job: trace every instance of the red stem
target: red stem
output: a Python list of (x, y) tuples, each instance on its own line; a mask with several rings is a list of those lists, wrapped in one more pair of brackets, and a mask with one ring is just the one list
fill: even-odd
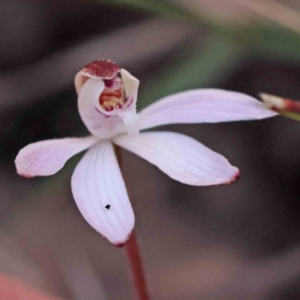
[(149, 300), (149, 298), (147, 290), (146, 282), (143, 269), (142, 262), (139, 249), (134, 232), (133, 231), (128, 241), (125, 246), (126, 251), (127, 255), (131, 268), (134, 281), (134, 284), (138, 295), (138, 299), (141, 300)]
[[(148, 295), (146, 282), (143, 269), (141, 257), (138, 244), (137, 243), (134, 231), (133, 230), (129, 239), (125, 245), (126, 252), (130, 265), (132, 272), (135, 287), (138, 295), (138, 299), (141, 300), (149, 300), (149, 296)], [(120, 147), (116, 145), (114, 145), (115, 152), (117, 157), (120, 168), (122, 171), (122, 158), (121, 154)]]

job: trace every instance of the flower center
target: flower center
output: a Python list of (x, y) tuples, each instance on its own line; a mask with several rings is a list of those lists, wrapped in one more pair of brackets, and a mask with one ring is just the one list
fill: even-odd
[(99, 97), (99, 102), (102, 108), (107, 111), (109, 112), (114, 110), (115, 109), (119, 109), (123, 107), (124, 103), (123, 89), (121, 88), (116, 90), (112, 90), (104, 89), (103, 91)]

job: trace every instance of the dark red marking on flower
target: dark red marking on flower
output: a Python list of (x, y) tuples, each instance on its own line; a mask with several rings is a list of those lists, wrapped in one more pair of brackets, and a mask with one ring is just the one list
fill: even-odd
[(224, 183), (224, 185), (228, 185), (233, 183), (237, 181), (240, 177), (240, 171), (238, 170), (233, 177), (233, 178), (228, 181)]
[(121, 248), (125, 246), (126, 245), (126, 241), (125, 243), (120, 243), (114, 244), (116, 247)]
[(126, 101), (125, 104), (126, 102), (125, 106), (128, 107), (133, 103), (133, 98), (129, 98), (131, 99), (126, 99)]
[(112, 88), (114, 84), (115, 80), (114, 78), (110, 79), (107, 79), (103, 80), (105, 85), (105, 87), (110, 88)]
[(240, 171), (238, 170), (235, 175), (229, 183), (229, 184), (232, 183), (233, 183), (239, 180), (240, 176)]
[(239, 180), (239, 179), (241, 175), (239, 170), (238, 170), (235, 175), (236, 176), (232, 179), (231, 183), (233, 183)]
[(83, 68), (83, 72), (88, 74), (93, 77), (98, 77), (104, 79), (111, 79), (115, 77), (120, 70), (120, 67), (112, 61), (110, 60), (99, 59), (101, 60), (96, 60), (88, 64)]
[(110, 116), (106, 115), (100, 111), (99, 111), (97, 107), (94, 107), (96, 111), (104, 116), (106, 117), (104, 118), (108, 118), (112, 116)]
[(121, 243), (118, 243), (114, 244), (116, 247), (121, 248), (125, 246), (129, 240), (130, 236), (131, 238), (132, 232), (130, 232), (130, 233), (127, 237), (125, 241)]
[(33, 176), (26, 174), (21, 174), (19, 173), (20, 176), (25, 178), (28, 179), (33, 178)]

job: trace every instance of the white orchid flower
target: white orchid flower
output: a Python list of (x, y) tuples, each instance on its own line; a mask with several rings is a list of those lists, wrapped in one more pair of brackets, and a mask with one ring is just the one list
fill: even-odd
[(259, 119), (275, 116), (276, 112), (268, 110), (262, 103), (251, 97), (240, 93), (214, 89), (196, 89), (168, 96), (152, 104), (136, 114), (136, 105), (139, 81), (128, 72), (111, 61), (105, 60), (98, 60), (89, 64), (75, 76), (75, 84), (78, 95), (78, 108), (82, 120), (92, 135), (81, 138), (67, 138), (42, 141), (28, 145), (20, 151), (16, 159), (17, 173), (25, 177), (44, 176), (55, 174), (62, 168), (67, 160), (76, 154), (89, 148), (75, 169), (71, 182), (73, 196), (81, 213), (90, 225), (117, 246), (123, 245), (127, 240), (134, 227), (134, 215), (114, 150), (113, 143), (140, 156), (156, 166), (172, 178), (183, 183), (198, 186), (225, 184), (233, 183), (239, 177), (239, 170), (231, 165), (224, 157), (206, 147), (194, 139), (179, 133), (163, 132), (138, 132), (161, 125), (179, 123), (210, 123)]

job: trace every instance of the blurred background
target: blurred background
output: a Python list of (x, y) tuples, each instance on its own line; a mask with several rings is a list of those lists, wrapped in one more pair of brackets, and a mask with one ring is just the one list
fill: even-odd
[[(77, 109), (77, 100), (73, 82), (74, 75), (86, 64), (98, 58), (112, 59), (141, 80), (138, 104), (141, 108), (168, 94), (192, 88), (210, 87), (221, 88), (242, 92), (257, 97), (260, 91), (300, 100), (300, 2), (296, 0), (115, 0), (65, 1), (12, 0), (0, 2), (0, 248), (0, 272), (21, 280), (38, 290), (61, 299), (78, 300), (99, 300), (134, 299), (131, 280), (124, 249), (116, 248), (94, 231), (84, 220), (77, 209), (70, 190), (70, 176), (82, 153), (71, 159), (63, 170), (51, 177), (27, 180), (16, 175), (14, 159), (20, 149), (29, 143), (44, 139), (86, 135), (87, 131), (81, 121)], [(143, 257), (152, 300), (265, 299), (280, 300), (300, 298), (300, 123), (283, 117), (277, 117), (261, 121), (209, 124), (164, 126), (164, 129), (188, 134), (228, 158), (230, 162), (241, 169), (241, 180), (229, 186), (205, 187), (191, 187), (174, 181), (145, 161), (123, 150), (123, 173), (136, 215), (136, 230)]]

